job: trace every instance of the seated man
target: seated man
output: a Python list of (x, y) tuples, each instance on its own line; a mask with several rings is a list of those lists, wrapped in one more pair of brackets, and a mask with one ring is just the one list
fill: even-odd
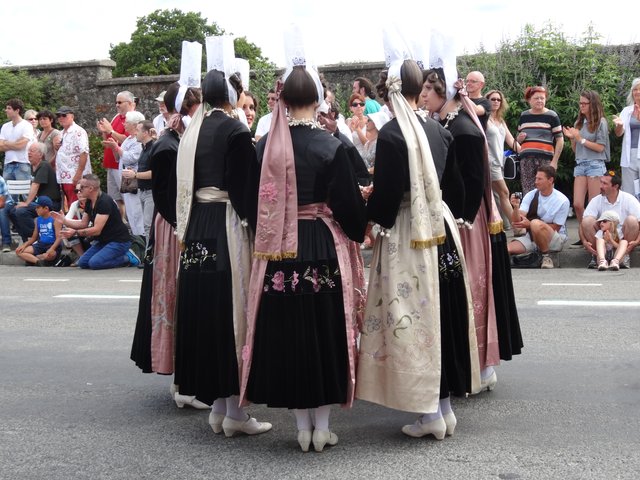
[(51, 210), (56, 211), (60, 210), (61, 206), (61, 194), (60, 187), (56, 179), (56, 174), (50, 163), (45, 160), (46, 147), (44, 143), (38, 142), (32, 142), (27, 149), (28, 157), (33, 173), (33, 178), (28, 196), (24, 202), (19, 202), (11, 207), (9, 215), (23, 241), (30, 237), (34, 229), (34, 220), (37, 215), (36, 209), (37, 205), (35, 202), (36, 198), (43, 195), (49, 197), (53, 203)]
[(542, 261), (541, 268), (546, 269), (554, 268), (553, 262), (549, 255), (549, 251), (560, 251), (567, 239), (565, 223), (568, 215), (570, 203), (566, 196), (554, 188), (556, 169), (548, 165), (542, 165), (537, 170), (535, 180), (535, 189), (527, 193), (520, 204), (520, 199), (511, 194), (511, 203), (514, 209), (511, 220), (513, 227), (526, 229), (527, 233), (523, 236), (515, 238), (508, 244), (508, 254), (515, 255), (530, 252), (537, 249), (542, 253)]
[(618, 214), (622, 227), (623, 236), (628, 242), (627, 251), (619, 268), (630, 268), (630, 259), (629, 254), (640, 241), (640, 230), (639, 226), (640, 212), (640, 203), (636, 197), (626, 192), (620, 190), (621, 178), (615, 171), (609, 171), (600, 178), (600, 188), (601, 194), (593, 198), (586, 207), (581, 224), (584, 241), (583, 245), (593, 256), (587, 268), (596, 268), (595, 235), (598, 229), (597, 220), (605, 211), (612, 210)]
[(75, 235), (82, 237), (93, 237), (94, 241), (91, 247), (78, 259), (78, 266), (82, 268), (95, 269), (106, 269), (130, 265), (137, 266), (141, 261), (130, 249), (131, 243), (129, 231), (123, 221), (117, 204), (110, 196), (100, 190), (100, 180), (95, 174), (87, 174), (82, 177), (79, 186), (86, 199), (85, 210), (80, 220), (67, 219), (64, 215), (58, 212), (53, 213), (55, 220), (63, 226), (70, 227), (62, 230), (62, 238), (71, 238)]
[(28, 264), (40, 266), (53, 265), (61, 250), (61, 228), (59, 224), (55, 222), (51, 214), (51, 210), (53, 207), (53, 201), (47, 196), (39, 196), (35, 203), (36, 205), (37, 216), (33, 232), (30, 238), (16, 249), (16, 255)]

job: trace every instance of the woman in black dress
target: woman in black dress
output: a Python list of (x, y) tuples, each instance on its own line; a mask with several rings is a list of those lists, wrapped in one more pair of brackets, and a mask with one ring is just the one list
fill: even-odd
[[(176, 278), (179, 256), (179, 249), (175, 234), (176, 220), (176, 167), (178, 148), (181, 135), (184, 131), (183, 116), (193, 114), (201, 102), (200, 90), (196, 88), (187, 89), (179, 113), (175, 108), (175, 102), (180, 86), (176, 81), (168, 89), (165, 95), (165, 103), (171, 115), (167, 127), (149, 150), (149, 166), (152, 173), (151, 180), (151, 187), (155, 208), (153, 220), (143, 263), (144, 267), (136, 328), (132, 347), (131, 358), (144, 373), (174, 374), (175, 304), (176, 290)], [(175, 385), (171, 385), (171, 394), (179, 407), (187, 404), (199, 409), (209, 409), (209, 405), (190, 397), (176, 395)]]
[(500, 359), (510, 360), (512, 355), (521, 353), (522, 342), (504, 230), (501, 219), (491, 193), (488, 157), (484, 134), (471, 102), (458, 89), (463, 86), (456, 84), (455, 93), (451, 98), (447, 93), (448, 82), (441, 67), (425, 72), (422, 97), (425, 106), (453, 136), (459, 170), (462, 174), (463, 188), (443, 181), (442, 185), (443, 199), (450, 207), (454, 216), (470, 228), (462, 228), (460, 232), (469, 273), (473, 300), (481, 378), (480, 389), (474, 389), (474, 393), (485, 389), (492, 390), (498, 380), (493, 366), (499, 365)]
[(237, 432), (253, 435), (268, 431), (272, 424), (255, 421), (239, 405), (239, 371), (245, 332), (247, 292), (251, 253), (251, 235), (248, 227), (255, 224), (258, 167), (250, 132), (242, 123), (230, 116), (237, 93), (242, 87), (237, 76), (227, 79), (224, 73), (215, 69), (208, 72), (202, 84), (203, 101), (213, 108), (205, 113), (204, 105), (196, 112), (180, 143), (177, 170), (177, 235), (183, 246), (180, 261), (177, 306), (176, 364), (175, 379), (181, 395), (192, 396), (213, 407), (208, 421), (215, 433), (224, 432), (228, 437)]
[(452, 135), (416, 107), (422, 87), (422, 72), (414, 60), (405, 60), (391, 65), (388, 72), (382, 72), (378, 93), (393, 106), (396, 117), (382, 127), (378, 137), (373, 188), (367, 207), (368, 217), (383, 227), (383, 235), (378, 237), (374, 248), (359, 362), (357, 396), (389, 407), (423, 414), (414, 424), (403, 427), (404, 434), (415, 437), (432, 434), (439, 440), (453, 433), (457, 422), (449, 400), (450, 392), (461, 396), (472, 389), (469, 325), (470, 306), (464, 275), (464, 260), (456, 246), (457, 226), (442, 201), (438, 181), (444, 179), (451, 183), (459, 179)]
[[(357, 272), (359, 249), (354, 242), (362, 242), (366, 225), (365, 207), (351, 163), (341, 142), (322, 129), (315, 119), (315, 110), (322, 97), (322, 87), (303, 66), (295, 66), (286, 78), (273, 116), (271, 131), (257, 143), (258, 160), (262, 161), (255, 257), (252, 274), (246, 349), (244, 353), (243, 392), (245, 400), (277, 408), (294, 409), (298, 431), (297, 439), (302, 450), (307, 452), (312, 441), (316, 451), (322, 451), (326, 444), (335, 445), (339, 438), (329, 430), (330, 405), (337, 404), (352, 405), (355, 376), (354, 293), (359, 288)], [(288, 110), (289, 120), (284, 116), (285, 104)]]

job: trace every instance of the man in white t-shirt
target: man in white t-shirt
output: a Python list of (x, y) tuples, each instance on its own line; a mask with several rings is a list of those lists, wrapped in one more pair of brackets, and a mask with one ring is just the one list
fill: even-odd
[[(23, 102), (19, 99), (14, 98), (7, 101), (5, 108), (5, 113), (9, 121), (3, 125), (0, 130), (0, 151), (5, 153), (3, 175), (5, 180), (28, 180), (31, 176), (31, 166), (28, 159), (27, 150), (28, 144), (35, 139), (34, 129), (31, 124), (22, 118), (22, 114), (25, 108)], [(16, 203), (20, 200), (16, 196), (12, 196), (12, 201)]]
[(263, 136), (267, 134), (270, 129), (271, 121), (273, 113), (273, 109), (275, 106), (277, 99), (277, 95), (274, 89), (270, 89), (267, 98), (267, 102), (269, 113), (260, 118), (257, 125), (255, 135), (255, 140), (257, 141)]
[(627, 253), (623, 258), (620, 268), (630, 268), (630, 262), (629, 253), (640, 243), (640, 203), (634, 195), (620, 190), (621, 178), (615, 171), (609, 171), (604, 175), (600, 177), (600, 187), (601, 195), (598, 195), (591, 200), (584, 211), (581, 227), (584, 239), (583, 245), (593, 256), (588, 268), (596, 268), (595, 234), (598, 229), (597, 220), (603, 212), (611, 210), (617, 213), (622, 223), (622, 230), (624, 238), (628, 241)]
[(569, 199), (561, 192), (554, 188), (555, 174), (555, 169), (549, 165), (544, 165), (537, 168), (535, 180), (535, 189), (527, 193), (520, 204), (520, 199), (513, 195), (511, 197), (511, 203), (513, 207), (512, 224), (515, 228), (524, 228), (528, 232), (523, 236), (514, 238), (508, 245), (508, 254), (515, 255), (538, 250), (543, 254), (541, 268), (546, 269), (554, 268), (553, 262), (549, 255), (549, 251), (560, 251), (567, 239), (565, 223), (568, 215), (570, 204)]

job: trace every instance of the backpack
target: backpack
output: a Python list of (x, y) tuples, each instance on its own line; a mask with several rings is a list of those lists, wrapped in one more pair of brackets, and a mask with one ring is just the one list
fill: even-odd
[(542, 261), (542, 254), (538, 250), (534, 250), (534, 251), (517, 255), (511, 256), (511, 264), (512, 268), (540, 268)]
[(131, 234), (131, 244), (130, 248), (141, 261), (145, 258), (145, 254), (146, 242), (144, 236), (136, 235)]

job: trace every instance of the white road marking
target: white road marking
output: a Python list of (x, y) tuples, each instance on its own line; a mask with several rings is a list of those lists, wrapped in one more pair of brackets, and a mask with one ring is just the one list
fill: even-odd
[(68, 279), (62, 279), (52, 278), (48, 279), (44, 278), (39, 279), (37, 278), (26, 278), (22, 281), (29, 282), (67, 282), (70, 280)]
[(542, 306), (570, 306), (593, 307), (640, 307), (640, 301), (612, 301), (608, 300), (602, 301), (576, 300), (542, 300), (537, 302), (537, 305)]
[(78, 299), (76, 298), (85, 299), (139, 299), (139, 295), (102, 295), (80, 294), (62, 294), (60, 295), (55, 295), (54, 298), (64, 298), (68, 299), (71, 298)]
[(128, 283), (141, 283), (142, 279), (120, 279), (119, 282)]

